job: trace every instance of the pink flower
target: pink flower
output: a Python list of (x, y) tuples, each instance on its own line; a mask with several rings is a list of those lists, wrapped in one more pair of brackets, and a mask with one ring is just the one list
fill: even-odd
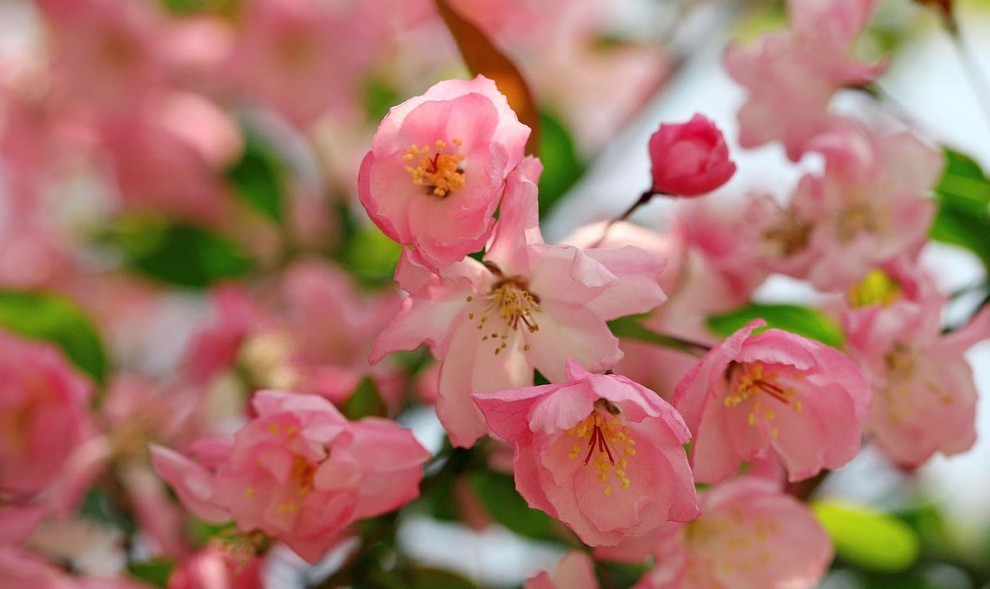
[(731, 45), (725, 53), (724, 61), (727, 72), (749, 92), (749, 98), (739, 111), (740, 143), (745, 148), (757, 147), (773, 140), (782, 141), (790, 159), (796, 161), (804, 154), (808, 142), (828, 125), (831, 119), (828, 108), (832, 95), (841, 88), (866, 84), (881, 74), (886, 65), (865, 65), (851, 59), (849, 54), (856, 38), (871, 16), (876, 0), (788, 0), (790, 28), (782, 32), (765, 36), (754, 49)]
[[(964, 356), (966, 350), (982, 340), (990, 338), (990, 312), (986, 308), (965, 326), (943, 336), (940, 319), (946, 297), (932, 289), (922, 276), (905, 275), (902, 268), (888, 268), (889, 292), (872, 305), (847, 311), (843, 316), (843, 324), (848, 336), (848, 346), (868, 377), (875, 392), (864, 430), (885, 451), (899, 463), (910, 466), (920, 466), (938, 452), (949, 456), (967, 451), (975, 442), (976, 405), (978, 397), (971, 369)], [(912, 279), (918, 279), (920, 284), (911, 284)]]
[(542, 571), (525, 582), (523, 589), (599, 589), (599, 584), (594, 572), (594, 561), (584, 552), (572, 551), (567, 553), (552, 572)]
[(491, 232), (494, 222), (493, 215), (503, 191), (506, 176), (521, 160), (530, 129), (521, 124), (491, 80), (479, 76), (472, 80), (447, 80), (434, 85), (424, 94), (392, 108), (379, 127), (372, 141), (372, 149), (363, 160), (359, 174), (359, 194), (362, 203), (380, 229), (397, 242), (413, 246), (432, 267), (449, 264), (481, 249)]
[[(744, 477), (700, 494), (702, 516), (686, 524), (668, 523), (651, 539), (649, 553), (656, 557), (657, 566), (636, 585), (634, 589), (810, 589), (817, 587), (832, 558), (833, 551), (830, 539), (812, 514), (804, 504), (781, 492), (771, 482)], [(603, 550), (595, 553), (602, 557), (607, 557)]]
[[(925, 241), (936, 205), (927, 196), (937, 181), (944, 162), (940, 153), (908, 133), (883, 133), (846, 120), (817, 137), (808, 148), (824, 154), (826, 165), (824, 175), (807, 174), (795, 189), (790, 206), (777, 227), (769, 229), (765, 236), (769, 241), (790, 239), (795, 247), (783, 245), (780, 251), (789, 254), (780, 258), (781, 269), (799, 277), (806, 277), (821, 290), (843, 289), (862, 279), (873, 266), (904, 254), (914, 255)], [(799, 258), (803, 264), (795, 265), (790, 258)], [(786, 231), (786, 225), (792, 226), (796, 231)]]
[(166, 589), (264, 589), (261, 558), (252, 558), (245, 564), (230, 562), (230, 556), (221, 549), (214, 547), (210, 547), (191, 555), (177, 566), (169, 577)]
[(391, 351), (413, 349), (425, 342), (442, 362), (436, 410), (454, 445), (468, 447), (487, 432), (483, 418), (469, 397), (473, 393), (488, 393), (532, 384), (534, 367), (552, 382), (563, 381), (568, 357), (595, 371), (609, 369), (622, 355), (605, 321), (650, 310), (666, 298), (656, 281), (665, 262), (637, 248), (589, 249), (544, 244), (538, 225), (536, 183), (540, 170), (538, 161), (529, 157), (510, 175), (496, 230), (482, 264), (470, 258), (445, 268), (441, 274), (433, 274), (413, 253), (405, 252), (396, 273), (396, 281), (410, 294), (398, 315), (377, 340), (371, 359), (375, 363)]
[(820, 343), (775, 328), (753, 336), (752, 331), (766, 323), (757, 319), (713, 348), (679, 384), (673, 400), (695, 437), (690, 452), (695, 478), (704, 484), (721, 482), (736, 473), (741, 462), (765, 458), (773, 451), (783, 463), (791, 482), (815, 476), (822, 468), (838, 468), (853, 458), (860, 448), (861, 425), (866, 416), (870, 397), (870, 388), (857, 366), (843, 353)]
[(85, 439), (91, 427), (88, 414), (88, 404), (92, 389), (90, 382), (76, 372), (57, 349), (48, 344), (23, 340), (0, 332), (0, 409), (0, 493), (31, 494), (44, 490), (58, 477), (73, 452)]
[(729, 159), (728, 149), (721, 131), (706, 117), (697, 113), (689, 122), (678, 124), (662, 124), (649, 140), (649, 151), (653, 181), (652, 192), (677, 196), (696, 196), (710, 192), (725, 184), (736, 171), (736, 164)]
[(265, 390), (253, 396), (252, 405), (257, 417), (231, 438), (202, 440), (193, 446), (201, 458), (197, 463), (165, 447), (152, 446), (152, 458), (157, 471), (173, 488), (184, 505), (198, 518), (217, 523), (233, 518), (242, 532), (261, 531), (282, 541), (307, 561), (314, 562), (338, 541), (338, 533), (357, 520), (394, 510), (417, 496), (423, 463), (429, 456), (408, 431), (387, 420), (370, 419), (349, 423), (330, 403), (321, 397)]
[(567, 383), (524, 388), (483, 395), (472, 395), (493, 433), (513, 445), (516, 488), (531, 507), (545, 511), (571, 528), (587, 545), (614, 545), (627, 536), (647, 534), (669, 520), (689, 521), (698, 515), (694, 484), (683, 447), (691, 435), (676, 410), (652, 391), (621, 376), (591, 374), (571, 360), (566, 367)]

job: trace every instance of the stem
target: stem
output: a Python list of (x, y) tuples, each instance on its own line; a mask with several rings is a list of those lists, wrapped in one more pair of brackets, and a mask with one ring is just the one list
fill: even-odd
[(589, 247), (598, 247), (604, 241), (607, 236), (609, 231), (614, 224), (618, 222), (627, 220), (635, 211), (650, 201), (652, 197), (659, 194), (650, 189), (640, 195), (637, 201), (636, 201), (619, 216), (610, 220), (604, 228), (601, 237), (593, 244)]
[(608, 322), (609, 327), (615, 336), (652, 344), (699, 357), (703, 356), (711, 349), (709, 345), (654, 331), (642, 325), (634, 317), (626, 317)]

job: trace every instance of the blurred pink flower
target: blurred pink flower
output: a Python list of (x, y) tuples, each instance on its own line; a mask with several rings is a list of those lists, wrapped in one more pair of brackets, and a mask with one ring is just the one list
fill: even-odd
[(694, 482), (683, 447), (691, 435), (676, 410), (652, 391), (621, 376), (591, 374), (571, 360), (566, 367), (566, 383), (524, 388), (472, 396), (494, 434), (513, 445), (516, 488), (531, 507), (547, 512), (574, 530), (584, 543), (595, 546), (616, 544), (627, 536), (647, 534), (669, 520), (688, 521), (698, 516)]
[(947, 297), (935, 291), (929, 279), (916, 273), (912, 275), (913, 268), (887, 266), (885, 274), (890, 292), (875, 301), (863, 301), (867, 305), (845, 311), (842, 318), (850, 352), (863, 369), (875, 391), (864, 431), (898, 463), (908, 466), (920, 466), (938, 452), (948, 456), (970, 450), (976, 439), (976, 405), (978, 397), (971, 369), (964, 356), (966, 350), (982, 340), (990, 339), (990, 312), (986, 308), (964, 326), (947, 334), (942, 334), (941, 315)]
[(395, 350), (413, 349), (426, 342), (441, 363), (437, 410), (454, 446), (469, 446), (487, 432), (481, 415), (469, 398), (471, 393), (488, 393), (532, 384), (534, 367), (552, 382), (563, 381), (565, 363), (569, 357), (596, 371), (610, 368), (622, 355), (605, 321), (649, 310), (666, 298), (656, 282), (665, 262), (635, 247), (583, 250), (570, 246), (545, 245), (538, 227), (536, 183), (541, 169), (537, 160), (528, 158), (510, 175), (497, 226), (482, 264), (470, 258), (444, 268), (440, 274), (434, 274), (419, 261), (419, 256), (406, 251), (395, 274), (399, 286), (410, 293), (397, 317), (380, 335), (371, 356), (374, 363)]
[(834, 93), (842, 88), (869, 83), (883, 72), (887, 64), (867, 65), (853, 60), (849, 55), (856, 38), (871, 16), (877, 0), (788, 0), (789, 29), (763, 37), (753, 49), (732, 44), (725, 53), (724, 64), (729, 74), (748, 91), (748, 99), (739, 111), (740, 143), (743, 147), (753, 148), (775, 140), (782, 141), (790, 160), (798, 161), (805, 152), (809, 141), (827, 127), (832, 117), (828, 112), (828, 106)]
[(338, 533), (355, 521), (396, 509), (417, 496), (423, 464), (429, 456), (408, 431), (389, 421), (369, 418), (358, 422), (349, 422), (327, 401), (317, 396), (262, 390), (251, 399), (256, 418), (230, 438), (204, 439), (193, 446), (201, 461), (193, 461), (165, 447), (152, 446), (152, 460), (159, 473), (171, 485), (186, 508), (199, 518), (218, 523), (232, 518), (242, 532), (260, 531), (281, 540), (307, 561), (315, 562), (339, 540)]
[(216, 547), (208, 547), (179, 562), (169, 577), (166, 589), (264, 589), (262, 574), (262, 558), (252, 558), (245, 564), (231, 562), (229, 554)]
[(634, 539), (629, 544), (595, 550), (597, 557), (626, 561), (642, 561), (648, 554), (656, 557), (656, 566), (636, 585), (634, 589), (811, 589), (818, 586), (832, 558), (833, 550), (830, 540), (806, 505), (779, 490), (776, 485), (760, 479), (741, 478), (700, 493), (701, 517), (686, 524), (668, 523), (654, 535)]
[(713, 348), (679, 384), (673, 403), (683, 416), (695, 437), (691, 447), (691, 462), (695, 477), (701, 483), (719, 483), (736, 473), (741, 462), (765, 458), (774, 453), (780, 458), (792, 482), (809, 478), (824, 468), (834, 469), (850, 461), (859, 452), (861, 425), (867, 414), (871, 391), (859, 368), (843, 353), (821, 343), (775, 328), (753, 336), (752, 331), (766, 323), (757, 319)]
[(372, 140), (372, 148), (362, 163), (359, 175), (359, 191), (361, 202), (380, 229), (397, 242), (413, 246), (433, 269), (460, 260), (466, 255), (481, 250), (493, 227), (493, 216), (503, 192), (506, 176), (521, 160), (530, 129), (520, 123), (506, 100), (491, 80), (479, 76), (472, 80), (447, 80), (434, 85), (423, 95), (412, 98), (390, 110)]
[(736, 164), (729, 159), (728, 148), (721, 132), (709, 118), (696, 113), (689, 122), (677, 124), (662, 124), (649, 140), (649, 151), (653, 181), (652, 192), (684, 197), (698, 196), (713, 191), (727, 182), (736, 171)]
[(0, 385), (0, 493), (33, 494), (46, 489), (59, 475), (73, 452), (91, 432), (88, 405), (92, 390), (91, 383), (75, 371), (58, 349), (49, 344), (25, 340), (0, 332), (0, 374), (4, 375)]
[(552, 573), (547, 571), (542, 571), (525, 582), (523, 589), (599, 589), (599, 584), (594, 572), (594, 562), (585, 552), (572, 551), (567, 553), (557, 565)]
[[(805, 267), (794, 267), (785, 255), (781, 260), (781, 269), (799, 277), (805, 277), (821, 290), (844, 289), (863, 278), (873, 266), (903, 254), (915, 255), (925, 241), (935, 210), (935, 203), (928, 196), (938, 179), (944, 163), (940, 153), (907, 132), (887, 133), (874, 130), (849, 121), (842, 121), (820, 135), (809, 145), (809, 149), (824, 154), (826, 164), (824, 175), (807, 174), (795, 189), (787, 216), (781, 222), (804, 228), (805, 233), (794, 242), (796, 248), (787, 254), (800, 257)], [(796, 239), (797, 235), (783, 230), (779, 232), (769, 231), (767, 239), (786, 238)]]

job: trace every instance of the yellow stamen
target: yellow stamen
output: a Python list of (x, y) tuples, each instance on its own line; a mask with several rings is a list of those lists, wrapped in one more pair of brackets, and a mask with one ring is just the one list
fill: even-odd
[(466, 184), (466, 174), (460, 167), (466, 156), (455, 152), (461, 144), (460, 140), (454, 139), (452, 153), (446, 153), (447, 147), (446, 142), (438, 140), (432, 149), (425, 146), (412, 145), (406, 152), (402, 158), (409, 163), (405, 168), (411, 175), (413, 184), (432, 188), (431, 194), (440, 197), (444, 197), (461, 189)]

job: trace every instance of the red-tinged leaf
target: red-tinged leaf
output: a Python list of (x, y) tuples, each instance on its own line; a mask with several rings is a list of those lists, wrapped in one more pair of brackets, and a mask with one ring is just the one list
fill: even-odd
[(532, 131), (526, 146), (526, 153), (535, 155), (539, 152), (540, 118), (532, 93), (521, 73), (514, 63), (497, 48), (480, 29), (450, 6), (446, 0), (435, 0), (438, 9), (448, 29), (451, 33), (469, 70), (476, 75), (480, 74), (494, 81), (501, 92), (507, 97), (509, 104), (516, 113), (522, 123), (530, 127)]

